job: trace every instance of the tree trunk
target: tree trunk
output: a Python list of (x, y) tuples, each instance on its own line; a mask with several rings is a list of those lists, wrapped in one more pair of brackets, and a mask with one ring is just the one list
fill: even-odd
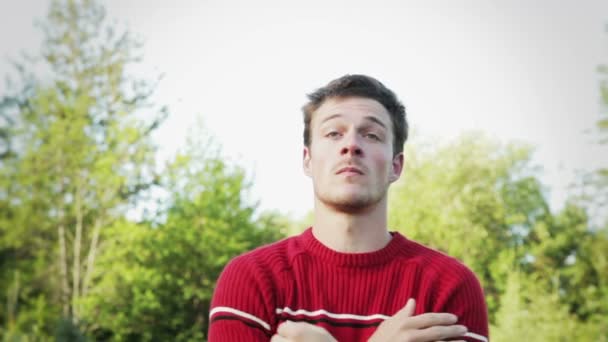
[[(64, 317), (69, 317), (70, 313), (70, 291), (68, 275), (68, 267), (66, 239), (66, 232), (64, 224), (64, 208), (63, 203), (58, 203), (58, 232), (59, 254), (59, 264), (61, 291), (61, 296), (60, 294), (62, 308)], [(61, 151), (58, 151), (58, 159), (57, 157), (58, 165), (57, 174), (60, 188), (59, 190), (59, 194), (63, 194), (65, 190), (65, 182), (63, 172), (63, 155)]]
[(91, 277), (94, 270), (94, 265), (99, 238), (101, 228), (103, 224), (102, 220), (98, 218), (95, 222), (92, 235), (91, 242), (88, 253), (87, 260), (82, 289), (82, 295), (85, 296), (88, 292)]
[(61, 219), (58, 228), (59, 250), (59, 263), (61, 282), (61, 300), (63, 311), (64, 316), (68, 317), (70, 313), (69, 306), (70, 291), (68, 279), (67, 264), (66, 248), (65, 233), (65, 228)]
[(72, 318), (74, 323), (78, 323), (79, 315), (78, 301), (80, 294), (80, 280), (81, 268), (80, 257), (82, 238), (83, 223), (82, 202), (82, 193), (80, 180), (77, 180), (75, 197), (76, 211), (76, 229), (74, 241), (73, 269), (72, 272), (73, 279), (72, 286), (73, 289), (72, 294)]
[(16, 320), (17, 311), (18, 307), (18, 301), (20, 289), (20, 274), (18, 270), (15, 270), (14, 275), (15, 275), (13, 284), (12, 288), (9, 288), (7, 298), (7, 305), (8, 325), (9, 327), (13, 326)]

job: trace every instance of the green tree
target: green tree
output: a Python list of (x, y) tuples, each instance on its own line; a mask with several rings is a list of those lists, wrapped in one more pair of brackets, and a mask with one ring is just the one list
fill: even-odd
[(113, 340), (165, 340), (184, 341), (204, 339), (208, 326), (208, 314), (214, 285), (222, 269), (232, 257), (266, 243), (282, 238), (286, 220), (276, 214), (264, 213), (256, 215), (256, 205), (248, 197), (249, 183), (242, 168), (227, 164), (217, 155), (202, 151), (201, 145), (191, 143), (189, 151), (179, 155), (168, 165), (162, 184), (167, 193), (166, 208), (158, 208), (164, 217), (155, 223), (139, 224), (126, 223), (130, 228), (117, 228), (110, 243), (102, 251), (99, 280), (86, 301), (87, 319), (92, 325), (92, 331), (98, 338), (111, 336)]
[(606, 341), (601, 335), (598, 325), (584, 323), (578, 320), (576, 316), (569, 313), (568, 308), (562, 305), (558, 289), (554, 288), (548, 291), (545, 287), (538, 285), (536, 277), (528, 276), (524, 273), (514, 270), (508, 276), (505, 293), (501, 298), (501, 304), (496, 316), (496, 324), (491, 327), (491, 339), (498, 342), (517, 341)]
[[(604, 117), (608, 114), (608, 64), (603, 64), (598, 67), (598, 71), (600, 76), (600, 82), (599, 86), (600, 94), (600, 99), (602, 106), (601, 111), (604, 116), (597, 122), (597, 126), (601, 133), (605, 135), (608, 133), (608, 118)], [(602, 143), (608, 143), (608, 140), (603, 140)], [(608, 24), (606, 30), (608, 34)], [(608, 61), (605, 62), (608, 63)]]
[(555, 215), (551, 225), (540, 225), (529, 235), (530, 245), (528, 252), (534, 259), (527, 265), (528, 273), (542, 275), (546, 275), (536, 282), (546, 288), (556, 288), (559, 292), (562, 305), (579, 320), (590, 321), (608, 315), (608, 299), (606, 295), (608, 284), (608, 230), (604, 229), (591, 229), (588, 216), (582, 207), (569, 202), (562, 211)]
[[(508, 313), (515, 317), (520, 314), (503, 307), (512, 301), (513, 293), (508, 287), (521, 278), (513, 279), (515, 270), (536, 287), (522, 286), (521, 297), (526, 304), (530, 295), (550, 308), (559, 307), (561, 318), (576, 321), (571, 324), (583, 324), (587, 330), (599, 331), (608, 308), (606, 298), (606, 252), (608, 245), (605, 229), (594, 229), (583, 206), (571, 201), (557, 214), (552, 213), (545, 198), (544, 189), (531, 162), (531, 151), (528, 147), (515, 145), (501, 145), (480, 135), (467, 135), (446, 146), (415, 146), (406, 152), (407, 167), (403, 176), (390, 195), (390, 225), (402, 231), (407, 236), (445, 252), (463, 261), (478, 275), (484, 288), (492, 322), (508, 331)], [(544, 292), (551, 293), (551, 297), (537, 297)]]
[[(400, 181), (396, 184), (389, 197), (390, 205), (389, 223), (407, 236), (460, 259), (478, 275), (485, 289), (491, 314), (496, 310), (507, 270), (504, 260), (523, 257), (523, 248), (525, 237), (538, 222), (542, 222), (550, 213), (542, 192), (542, 186), (535, 175), (535, 169), (530, 166), (530, 147), (516, 145), (503, 146), (478, 134), (469, 134), (446, 146), (417, 146), (406, 151), (406, 168)], [(518, 251), (502, 256), (502, 252), (507, 250)]]
[[(608, 167), (604, 166), (596, 170), (587, 170), (580, 178), (579, 182), (573, 186), (581, 194), (579, 199), (584, 205), (593, 209), (596, 214), (602, 216), (597, 225), (608, 225)], [(592, 132), (599, 137), (597, 141), (599, 145), (608, 146), (608, 64), (600, 64), (598, 68), (600, 100), (599, 117)]]
[[(15, 87), (1, 102), (0, 111), (12, 124), (1, 133), (10, 148), (1, 161), (0, 178), (0, 251), (2, 267), (0, 274), (0, 296), (8, 302), (6, 313), (0, 314), (0, 320), (9, 332), (25, 331), (34, 334), (51, 335), (61, 315), (77, 324), (81, 315), (80, 299), (86, 296), (90, 288), (103, 230), (121, 218), (134, 201), (155, 181), (154, 148), (149, 135), (165, 117), (165, 111), (153, 107), (148, 100), (155, 85), (128, 74), (127, 67), (138, 60), (138, 44), (128, 32), (118, 32), (106, 24), (105, 8), (95, 1), (56, 0), (51, 2), (47, 18), (43, 23), (44, 42), (38, 63), (31, 64), (27, 60), (17, 64), (22, 88)], [(38, 77), (28, 70), (38, 70)]]

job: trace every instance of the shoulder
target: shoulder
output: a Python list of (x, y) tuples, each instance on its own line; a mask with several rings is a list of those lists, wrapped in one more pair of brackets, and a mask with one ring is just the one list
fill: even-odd
[(275, 309), (277, 305), (277, 297), (284, 284), (280, 275), (285, 266), (286, 255), (289, 249), (290, 237), (255, 249), (235, 257), (228, 262), (221, 273), (215, 287), (210, 309), (210, 325), (209, 340), (225, 341), (242, 340), (268, 341), (270, 335), (276, 330)]
[(426, 274), (447, 281), (453, 281), (458, 282), (467, 281), (473, 281), (477, 282), (477, 277), (471, 269), (460, 260), (437, 249), (409, 239), (399, 234), (403, 242), (402, 255), (408, 259), (413, 261), (419, 266), (424, 269)]
[(225, 266), (223, 273), (233, 273), (237, 274), (250, 273), (261, 273), (265, 274), (272, 273), (277, 273), (282, 271), (289, 267), (290, 261), (299, 250), (298, 236), (293, 236), (265, 245), (261, 246), (232, 258)]
[(264, 311), (263, 316), (270, 316), (274, 307), (274, 302), (277, 287), (281, 285), (277, 283), (284, 263), (283, 259), (289, 239), (284, 239), (279, 241), (266, 245), (257, 248), (232, 258), (224, 267), (215, 286), (214, 295), (212, 306), (227, 307), (252, 314), (260, 315), (260, 307)]
[(416, 260), (416, 264), (424, 274), (420, 279), (420, 286), (427, 292), (425, 301), (428, 312), (449, 312), (455, 314), (458, 318), (458, 323), (467, 326), (469, 331), (463, 340), (472, 341), (487, 341), (488, 331), (488, 312), (482, 287), (477, 277), (471, 269), (458, 259), (438, 250), (404, 238), (406, 242), (404, 254), (408, 254), (412, 260)]
[(215, 285), (213, 297), (211, 305), (213, 317), (229, 317), (241, 319), (246, 318), (247, 323), (257, 322), (267, 330), (273, 321), (274, 313), (280, 293), (279, 289), (285, 288), (284, 270), (288, 268), (290, 251), (294, 249), (293, 245), (297, 243), (297, 237), (291, 237), (266, 245), (257, 248), (232, 258), (224, 267)]

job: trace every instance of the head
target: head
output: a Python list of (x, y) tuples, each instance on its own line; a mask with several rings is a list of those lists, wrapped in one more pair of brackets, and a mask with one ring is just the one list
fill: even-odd
[(393, 155), (395, 156), (403, 152), (403, 148), (408, 136), (408, 124), (406, 118), (405, 108), (394, 93), (377, 80), (371, 77), (364, 75), (346, 75), (330, 82), (325, 86), (308, 95), (309, 102), (302, 107), (304, 118), (304, 131), (303, 135), (305, 147), (310, 147), (311, 139), (310, 129), (313, 113), (328, 99), (335, 99), (351, 97), (360, 97), (374, 100), (383, 105), (389, 114), (392, 126), (393, 140)]
[(404, 107), (392, 91), (376, 80), (368, 76), (360, 75), (348, 75), (333, 81), (309, 95), (309, 102), (303, 107), (304, 121), (304, 170), (312, 178), (316, 198), (326, 204), (346, 210), (358, 210), (375, 204), (385, 199), (389, 185), (399, 178), (403, 165), (403, 146), (407, 136), (407, 125)]

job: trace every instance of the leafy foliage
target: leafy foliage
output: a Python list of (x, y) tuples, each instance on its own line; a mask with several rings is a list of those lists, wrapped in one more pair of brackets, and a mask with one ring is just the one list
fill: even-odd
[[(457, 258), (469, 266), (478, 276), (484, 288), (492, 322), (499, 333), (497, 340), (510, 340), (514, 337), (526, 336), (525, 330), (534, 331), (532, 340), (553, 340), (549, 336), (574, 336), (567, 329), (574, 327), (588, 336), (605, 336), (605, 323), (600, 323), (608, 309), (606, 294), (606, 253), (608, 249), (607, 228), (593, 230), (584, 208), (572, 201), (556, 214), (552, 212), (547, 203), (543, 187), (531, 162), (531, 148), (513, 144), (504, 146), (477, 134), (469, 134), (445, 146), (415, 146), (406, 152), (407, 166), (404, 176), (394, 187), (390, 195), (390, 226), (402, 231), (405, 235)], [(554, 316), (545, 316), (535, 311), (531, 319), (526, 312), (534, 310), (535, 305), (554, 311)], [(544, 324), (547, 319), (546, 330), (536, 329), (536, 324)], [(518, 324), (521, 336), (510, 331)], [(562, 322), (571, 322), (571, 326), (554, 322)]]
[[(149, 135), (165, 117), (164, 111), (149, 107), (148, 99), (152, 88), (146, 81), (129, 78), (126, 67), (137, 59), (135, 50), (138, 45), (127, 33), (119, 34), (105, 24), (105, 11), (101, 5), (92, 1), (57, 1), (51, 3), (47, 20), (43, 25), (45, 40), (38, 65), (26, 61), (17, 65), (21, 88), (14, 87), (1, 101), (0, 113), (12, 124), (2, 131), (10, 149), (3, 156), (0, 174), (0, 253), (2, 261), (0, 294), (10, 293), (11, 302), (4, 315), (0, 313), (0, 321), (6, 322), (9, 331), (29, 329), (50, 337), (63, 316), (77, 325), (80, 314), (79, 300), (88, 292), (101, 232), (124, 214), (132, 201), (154, 182), (154, 148)], [(30, 70), (46, 70), (44, 76), (34, 75)], [(50, 309), (37, 311), (43, 305)]]
[(94, 333), (100, 336), (111, 335), (114, 340), (168, 340), (183, 341), (203, 339), (207, 330), (209, 306), (215, 282), (224, 266), (232, 257), (260, 245), (274, 241), (281, 237), (280, 217), (273, 215), (263, 215), (255, 218), (255, 207), (244, 198), (248, 187), (243, 170), (237, 167), (230, 167), (223, 161), (214, 157), (201, 159), (192, 158), (192, 154), (179, 155), (167, 169), (164, 186), (171, 193), (165, 222), (158, 225), (123, 223), (111, 233), (111, 241), (102, 254), (98, 285), (87, 299), (88, 312), (87, 317)]

